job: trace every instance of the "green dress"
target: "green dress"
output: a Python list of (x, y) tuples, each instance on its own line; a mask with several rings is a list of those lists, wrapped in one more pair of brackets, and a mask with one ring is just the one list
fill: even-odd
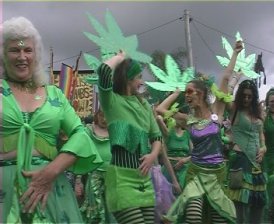
[(263, 162), (264, 168), (267, 174), (268, 178), (267, 190), (268, 194), (269, 202), (267, 206), (267, 208), (269, 211), (270, 217), (273, 223), (274, 221), (274, 206), (273, 199), (272, 199), (274, 195), (274, 121), (271, 115), (271, 114), (268, 113), (265, 119), (264, 123), (264, 127), (265, 141), (267, 149)]
[(267, 115), (264, 122), (264, 127), (265, 141), (267, 149), (266, 153), (264, 157), (264, 166), (269, 176), (272, 175), (274, 176), (274, 136), (274, 121), (271, 115), (272, 114), (267, 114)]
[(106, 170), (110, 163), (111, 157), (109, 137), (99, 137), (94, 133), (92, 125), (87, 125), (89, 132), (89, 134), (95, 145), (104, 163), (96, 170), (88, 174), (88, 175), (85, 187), (85, 199), (80, 209), (83, 215), (83, 220), (84, 218), (85, 223), (95, 223), (99, 224), (112, 223), (116, 223), (115, 219), (112, 214), (108, 210), (106, 205), (105, 196), (105, 182)]
[(99, 95), (100, 105), (104, 113), (108, 126), (112, 156), (111, 165), (108, 167), (106, 177), (106, 199), (108, 207), (112, 213), (114, 212), (129, 208), (148, 207), (155, 205), (155, 194), (150, 175), (142, 176), (138, 168), (140, 164), (140, 158), (151, 151), (149, 142), (161, 138), (161, 134), (149, 103), (144, 99), (139, 99), (136, 95), (128, 96), (117, 94), (112, 91), (112, 71), (110, 67), (104, 63), (98, 68), (99, 80)]
[[(183, 135), (179, 136), (176, 134), (176, 130), (174, 128), (172, 129), (171, 129), (165, 141), (167, 150), (167, 154), (169, 158), (176, 157), (188, 157), (190, 154), (190, 149), (189, 144), (190, 140), (190, 136), (188, 131), (184, 131)], [(189, 164), (185, 164), (178, 170), (174, 170), (178, 181), (182, 189), (185, 185), (186, 172), (188, 165)], [(172, 182), (171, 178), (167, 171), (167, 170), (164, 166), (162, 169), (163, 173), (166, 177), (169, 182)], [(172, 166), (174, 166), (178, 161), (170, 159)]]
[(263, 206), (267, 203), (266, 186), (266, 177), (262, 169), (261, 164), (256, 162), (256, 157), (257, 151), (260, 147), (259, 138), (259, 132), (262, 131), (263, 125), (261, 121), (259, 120), (252, 122), (245, 116), (243, 112), (238, 111), (235, 122), (232, 127), (233, 141), (238, 145), (242, 152), (237, 152), (233, 151), (230, 156), (229, 161), (229, 167), (236, 170), (237, 169), (242, 168), (243, 172), (243, 183), (241, 189), (228, 189), (228, 194), (231, 200), (241, 202), (249, 205), (253, 204), (254, 205)]
[[(60, 89), (54, 86), (45, 86), (46, 92), (46, 99), (43, 105), (32, 113), (23, 113), (17, 103), (7, 82), (2, 80), (1, 93), (2, 103), (1, 112), (2, 118), (0, 130), (2, 142), (0, 149), (2, 153), (17, 150), (17, 158), (13, 160), (2, 160), (0, 164), (0, 171), (2, 174), (1, 198), (0, 205), (3, 212), (1, 223), (19, 223), (23, 222), (32, 223), (82, 223), (81, 217), (73, 191), (65, 176), (62, 174), (54, 181), (52, 190), (49, 195), (44, 213), (38, 207), (32, 215), (21, 215), (21, 205), (18, 199), (27, 188), (28, 180), (21, 175), (21, 170), (35, 170), (45, 166), (60, 153), (70, 153), (75, 155), (78, 159), (70, 169), (73, 173), (82, 174), (92, 171), (103, 163), (93, 143), (81, 123), (79, 118)], [(56, 142), (61, 128), (69, 137), (69, 139), (58, 152), (56, 148)], [(32, 157), (32, 149), (36, 149), (43, 157)], [(27, 221), (21, 220), (27, 217)]]

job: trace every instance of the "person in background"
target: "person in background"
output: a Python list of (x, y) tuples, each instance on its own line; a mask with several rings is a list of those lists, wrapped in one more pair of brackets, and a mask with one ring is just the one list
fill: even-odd
[[(188, 165), (189, 160), (190, 162), (190, 151), (191, 145), (190, 136), (187, 130), (184, 130), (175, 120), (175, 127), (170, 127), (168, 128), (162, 116), (157, 114), (157, 121), (159, 125), (163, 135), (164, 139), (164, 150), (166, 150), (167, 154), (169, 160), (172, 165), (177, 180), (180, 184), (180, 188), (183, 189), (185, 185), (185, 180), (186, 172)], [(172, 182), (171, 178), (167, 171), (166, 167), (163, 167), (163, 173), (167, 178), (168, 182)]]
[(269, 221), (270, 223), (274, 223), (274, 205), (273, 201), (274, 193), (274, 143), (274, 88), (271, 88), (267, 93), (265, 98), (266, 114), (264, 121), (264, 130), (265, 140), (266, 150), (267, 148), (264, 158), (263, 163), (266, 174), (267, 172), (268, 179), (267, 190), (268, 194), (269, 202), (266, 209), (266, 221)]
[[(0, 58), (4, 66), (3, 75), (4, 79), (0, 80), (1, 86), (1, 95), (2, 104), (0, 110), (1, 117), (0, 128), (0, 135), (1, 145), (0, 150), (1, 196), (0, 211), (1, 223), (82, 223), (82, 219), (73, 191), (64, 174), (65, 169), (70, 169), (76, 173), (80, 174), (94, 170), (103, 163), (93, 143), (86, 132), (79, 118), (61, 90), (52, 85), (48, 85), (47, 78), (42, 65), (42, 44), (41, 37), (37, 30), (29, 20), (23, 17), (16, 17), (5, 21), (3, 25)], [(61, 129), (68, 136), (68, 140), (58, 152), (55, 144)]]
[(77, 195), (84, 195), (84, 200), (80, 207), (80, 211), (82, 212), (85, 223), (99, 223), (103, 224), (110, 223), (112, 224), (116, 223), (115, 219), (112, 214), (108, 210), (106, 205), (105, 192), (105, 179), (107, 167), (109, 166), (111, 158), (110, 144), (106, 121), (103, 113), (101, 109), (95, 112), (92, 124), (86, 124), (89, 131), (89, 135), (93, 141), (101, 157), (104, 162), (98, 169), (88, 174), (84, 183), (83, 183), (81, 175), (77, 177), (75, 188)]
[(245, 80), (240, 83), (235, 95), (235, 99), (230, 109), (231, 129), (231, 134), (233, 143), (232, 152), (229, 159), (229, 175), (230, 180), (228, 180), (228, 195), (235, 205), (237, 217), (237, 223), (252, 223), (257, 224), (262, 222), (262, 215), (264, 207), (267, 201), (266, 186), (266, 179), (261, 166), (262, 160), (266, 151), (265, 140), (263, 130), (263, 120), (261, 108), (259, 104), (259, 96), (257, 87), (253, 80)]
[[(180, 223), (224, 223), (235, 222), (236, 217), (235, 208), (232, 201), (225, 195), (224, 188), (226, 169), (224, 159), (220, 130), (223, 118), (224, 111), (226, 104), (232, 100), (232, 96), (228, 92), (228, 83), (232, 75), (239, 52), (243, 49), (242, 42), (238, 41), (235, 45), (233, 53), (229, 64), (224, 71), (221, 81), (220, 90), (215, 89), (216, 101), (211, 105), (209, 90), (215, 84), (207, 82), (210, 81), (205, 77), (201, 77), (202, 79), (190, 81), (187, 85), (185, 91), (185, 101), (189, 104), (192, 114), (185, 114), (178, 111), (173, 114), (172, 117), (182, 123), (189, 132), (193, 146), (191, 153), (191, 158), (186, 178), (186, 184), (181, 195), (177, 199), (167, 214), (163, 219), (165, 223), (175, 222)], [(168, 97), (155, 110), (163, 116), (179, 96), (180, 91), (179, 89)]]
[(150, 170), (158, 156), (161, 149), (161, 134), (149, 103), (143, 98), (139, 96), (139, 89), (143, 84), (140, 64), (136, 61), (126, 57), (125, 52), (121, 51), (114, 56), (100, 65), (98, 69), (99, 80), (98, 84), (100, 105), (104, 113), (107, 122), (111, 147), (112, 158), (106, 174), (106, 196), (107, 206), (114, 215), (118, 223), (150, 223), (154, 223), (154, 219), (155, 193), (151, 179)]

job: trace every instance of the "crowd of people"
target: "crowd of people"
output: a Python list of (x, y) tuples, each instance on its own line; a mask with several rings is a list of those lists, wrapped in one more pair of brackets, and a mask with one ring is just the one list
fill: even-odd
[[(274, 153), (274, 87), (267, 92), (264, 105), (259, 100), (258, 89), (254, 81), (248, 79), (239, 83), (234, 100), (232, 94), (238, 81), (238, 75), (234, 70), (238, 55), (243, 49), (243, 42), (236, 41), (229, 64), (224, 70), (219, 87), (205, 75), (201, 75), (187, 83), (186, 88), (183, 92), (185, 101), (189, 108), (187, 113), (174, 107), (182, 93), (179, 89), (168, 95), (163, 101), (152, 107), (139, 92), (139, 88), (144, 85), (142, 78), (142, 67), (139, 62), (128, 57), (122, 49), (98, 67), (98, 85), (100, 108), (93, 116), (92, 122), (82, 122), (68, 100), (59, 88), (50, 84), (42, 65), (43, 48), (40, 34), (30, 21), (22, 16), (5, 21), (2, 25), (1, 62), (2, 78), (0, 82), (1, 119), (0, 124), (0, 179), (0, 223), (103, 223), (135, 224), (172, 223), (274, 223), (274, 161), (272, 157)], [(225, 118), (228, 123), (222, 131)], [(213, 101), (212, 94), (217, 98)]]

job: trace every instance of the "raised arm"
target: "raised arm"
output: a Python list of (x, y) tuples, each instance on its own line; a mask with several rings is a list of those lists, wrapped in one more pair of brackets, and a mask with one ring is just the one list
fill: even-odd
[[(164, 116), (169, 110), (169, 109), (171, 106), (175, 101), (178, 97), (180, 93), (180, 90), (178, 89), (175, 91), (170, 95), (161, 103), (156, 107), (156, 112), (161, 115)], [(177, 112), (172, 116), (172, 117), (179, 121), (183, 125), (181, 126), (185, 126), (185, 125), (188, 115), (183, 113)]]
[(222, 122), (223, 113), (227, 103), (225, 99), (225, 98), (226, 97), (230, 94), (232, 93), (237, 82), (233, 82), (235, 83), (234, 86), (229, 86), (229, 82), (232, 77), (233, 72), (234, 74), (234, 69), (236, 62), (238, 54), (240, 53), (243, 48), (242, 41), (237, 41), (234, 48), (233, 53), (231, 57), (230, 61), (228, 65), (225, 69), (220, 83), (219, 92), (222, 93), (225, 97), (221, 97), (223, 98), (219, 99), (218, 100), (218, 96), (216, 102), (214, 105), (213, 109), (215, 113), (219, 116), (219, 122)]
[(99, 99), (102, 109), (105, 110), (105, 108), (110, 108), (113, 102), (113, 96), (112, 92), (113, 82), (113, 75), (112, 77), (113, 72), (118, 65), (125, 59), (125, 53), (123, 52), (119, 52), (118, 54), (105, 61), (105, 62), (100, 65), (97, 71), (99, 78), (98, 82), (99, 92)]
[(118, 52), (120, 53), (116, 53), (118, 54), (114, 56), (104, 62), (106, 64), (113, 70), (124, 60), (125, 60), (125, 53), (122, 51)]
[[(221, 80), (220, 86), (220, 90), (225, 93), (228, 93), (229, 91), (228, 85), (229, 81), (231, 78), (233, 73), (237, 58), (238, 54), (240, 53), (243, 48), (243, 46), (242, 41), (237, 41), (234, 48), (232, 56), (228, 65), (225, 69), (223, 75), (223, 76)], [(233, 93), (233, 88), (232, 91)], [(236, 76), (235, 77), (236, 79)]]

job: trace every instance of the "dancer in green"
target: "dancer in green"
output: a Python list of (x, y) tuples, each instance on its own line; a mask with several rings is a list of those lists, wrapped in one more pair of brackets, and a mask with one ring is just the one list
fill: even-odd
[[(168, 159), (169, 159), (172, 166), (177, 179), (177, 180), (180, 184), (181, 189), (183, 189), (185, 185), (185, 181), (187, 166), (188, 168), (188, 163), (190, 160), (190, 153), (191, 143), (190, 136), (187, 130), (184, 130), (180, 125), (176, 123), (175, 127), (172, 127), (168, 128), (165, 123), (162, 116), (158, 114), (157, 119), (157, 120), (165, 140), (165, 146), (164, 150), (168, 151), (167, 152)], [(166, 167), (163, 167), (163, 173), (167, 178), (168, 182), (172, 182), (172, 180), (170, 176), (167, 171)]]
[[(119, 52), (117, 55), (111, 58), (101, 65), (98, 70), (99, 80), (99, 96), (100, 104), (107, 121), (112, 154), (111, 165), (108, 167), (106, 177), (106, 199), (108, 207), (115, 217), (118, 223), (154, 223), (154, 215), (155, 195), (149, 170), (157, 158), (161, 148), (161, 134), (153, 113), (151, 108), (147, 101), (139, 96), (138, 91), (139, 87), (144, 84), (141, 78), (141, 67), (139, 63), (131, 59), (125, 59), (125, 52)], [(150, 150), (149, 141), (151, 145)]]
[[(88, 127), (90, 137), (91, 137), (104, 163), (96, 170), (88, 174), (84, 188), (84, 201), (82, 204), (80, 209), (84, 217), (83, 218), (86, 223), (99, 223), (103, 224), (108, 223), (114, 224), (116, 222), (112, 214), (108, 210), (106, 205), (105, 194), (105, 179), (107, 167), (109, 166), (111, 158), (110, 144), (106, 121), (103, 112), (99, 109), (95, 114), (93, 123), (85, 125)], [(83, 186), (76, 181), (76, 188)]]
[(262, 160), (266, 151), (265, 140), (263, 130), (263, 123), (262, 112), (259, 105), (259, 97), (257, 87), (253, 80), (245, 80), (240, 83), (236, 93), (235, 100), (230, 111), (232, 139), (234, 143), (233, 150), (230, 156), (229, 161), (230, 172), (229, 175), (229, 185), (228, 194), (230, 198), (235, 204), (237, 216), (237, 223), (261, 223), (263, 209), (267, 201), (266, 188), (266, 179), (261, 166)]
[[(235, 45), (229, 64), (225, 70), (221, 81), (220, 90), (211, 82), (206, 77), (201, 80), (193, 80), (188, 83), (185, 90), (185, 100), (189, 105), (193, 114), (186, 114), (179, 112), (175, 112), (172, 117), (185, 125), (189, 131), (193, 145), (191, 152), (191, 158), (186, 178), (186, 184), (181, 195), (177, 199), (163, 220), (167, 223), (233, 223), (236, 221), (236, 217), (235, 208), (232, 201), (225, 195), (224, 186), (226, 174), (226, 168), (224, 160), (220, 130), (226, 103), (231, 102), (232, 97), (228, 92), (228, 82), (232, 75), (238, 54), (243, 49), (242, 42), (238, 41)], [(174, 101), (178, 98), (180, 91), (178, 90), (172, 94), (158, 106), (157, 111), (163, 115), (167, 112)], [(211, 106), (209, 99), (209, 90), (214, 91), (217, 100)]]
[(273, 201), (274, 191), (274, 136), (274, 88), (272, 88), (267, 92), (265, 101), (266, 107), (266, 116), (264, 122), (264, 126), (265, 142), (267, 150), (265, 154), (263, 162), (265, 170), (268, 176), (268, 182), (267, 187), (269, 202), (267, 208), (267, 212), (266, 216), (269, 221), (273, 223), (274, 221), (274, 205)]
[[(81, 123), (79, 118), (60, 89), (52, 85), (47, 85), (47, 77), (42, 68), (42, 45), (39, 33), (30, 21), (23, 17), (17, 17), (3, 22), (3, 51), (0, 56), (4, 66), (4, 80), (1, 80), (1, 99), (2, 103), (0, 111), (1, 116), (0, 129), (1, 144), (0, 151), (0, 167), (1, 189), (0, 211), (1, 223), (81, 223), (82, 219), (71, 187), (63, 173), (67, 169), (79, 174), (85, 173), (94, 170), (103, 163), (93, 144)], [(56, 141), (61, 129), (68, 135), (68, 141), (58, 152), (56, 148)]]

